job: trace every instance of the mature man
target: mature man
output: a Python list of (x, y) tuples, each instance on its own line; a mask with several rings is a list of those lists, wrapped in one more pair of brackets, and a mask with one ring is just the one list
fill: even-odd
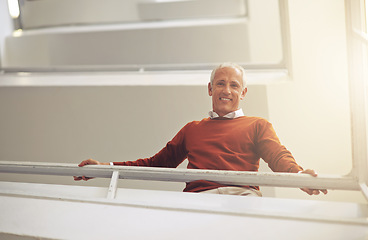
[[(189, 169), (201, 169), (247, 171), (258, 171), (260, 158), (267, 162), (270, 168), (275, 172), (306, 173), (316, 177), (317, 175), (314, 170), (309, 169), (305, 170), (296, 163), (292, 155), (280, 142), (271, 124), (263, 118), (245, 116), (239, 107), (240, 101), (244, 99), (247, 91), (245, 70), (239, 65), (232, 63), (225, 63), (220, 65), (212, 71), (210, 83), (208, 85), (208, 93), (212, 98), (212, 104), (213, 110), (209, 112), (210, 117), (199, 121), (193, 121), (184, 126), (177, 134), (162, 150), (152, 157), (133, 161), (111, 163), (117, 165), (161, 167), (176, 167), (187, 158)], [(201, 192), (261, 196), (258, 186), (231, 186), (203, 180), (188, 182), (184, 191), (189, 192)], [(109, 165), (92, 159), (80, 162), (79, 166), (92, 164)], [(301, 189), (311, 195), (317, 194), (321, 191), (326, 194), (327, 190)], [(75, 180), (88, 180), (88, 177), (74, 177)]]

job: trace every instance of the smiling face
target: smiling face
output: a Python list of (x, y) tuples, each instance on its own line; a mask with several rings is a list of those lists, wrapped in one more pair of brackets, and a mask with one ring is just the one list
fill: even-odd
[(225, 68), (218, 69), (215, 74), (212, 85), (209, 82), (208, 86), (208, 90), (209, 94), (212, 98), (213, 111), (217, 113), (221, 117), (231, 112), (238, 110), (240, 102), (245, 96), (247, 91), (247, 87), (243, 89), (243, 85), (242, 72), (237, 69), (229, 67), (223, 67)]

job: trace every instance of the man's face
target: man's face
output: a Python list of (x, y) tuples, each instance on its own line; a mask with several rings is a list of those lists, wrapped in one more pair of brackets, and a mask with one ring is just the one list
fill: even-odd
[(212, 96), (213, 111), (217, 113), (219, 116), (223, 116), (231, 112), (238, 110), (240, 102), (245, 96), (247, 91), (247, 87), (243, 89), (242, 78), (242, 73), (240, 70), (228, 67), (225, 67), (218, 70), (217, 71), (214, 77), (213, 84), (208, 84), (208, 88), (209, 96)]

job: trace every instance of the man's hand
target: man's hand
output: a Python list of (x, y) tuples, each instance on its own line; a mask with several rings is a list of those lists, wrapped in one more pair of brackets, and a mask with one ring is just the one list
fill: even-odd
[[(92, 159), (88, 159), (83, 161), (77, 166), (82, 167), (86, 165), (109, 165), (109, 163), (102, 163), (96, 160)], [(74, 176), (74, 180), (77, 181), (78, 181), (82, 180), (87, 181), (91, 179), (92, 179), (94, 178), (83, 176)]]
[[(321, 192), (325, 194), (327, 194), (328, 191), (325, 189), (320, 189), (322, 190), (316, 189), (302, 188), (300, 189), (310, 195), (319, 195), (320, 193)], [(311, 169), (308, 169), (304, 170), (298, 173), (300, 173), (309, 174), (314, 177), (317, 177), (318, 174), (313, 170)]]

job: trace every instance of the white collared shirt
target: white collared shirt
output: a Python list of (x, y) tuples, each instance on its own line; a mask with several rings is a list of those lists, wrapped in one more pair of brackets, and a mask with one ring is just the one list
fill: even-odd
[[(233, 112), (231, 112), (223, 116), (225, 118), (233, 119), (236, 118), (243, 116), (244, 116), (244, 114), (242, 110), (243, 109), (239, 109)], [(213, 119), (220, 117), (217, 113), (212, 110), (209, 113), (210, 118)]]

